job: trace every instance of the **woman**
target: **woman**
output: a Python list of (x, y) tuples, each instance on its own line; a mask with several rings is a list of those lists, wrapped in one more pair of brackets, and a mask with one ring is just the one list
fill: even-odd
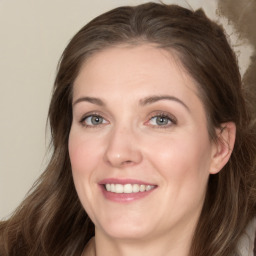
[(241, 80), (235, 56), (227, 42), (222, 28), (209, 20), (201, 10), (194, 12), (172, 5), (150, 3), (134, 7), (121, 7), (97, 17), (77, 33), (64, 51), (60, 62), (49, 112), (49, 118), (52, 131), (53, 155), (47, 168), (34, 187), (30, 194), (11, 218), (0, 225), (0, 255), (7, 255), (138, 255), (205, 255), (252, 255), (253, 248), (248, 248), (246, 254), (242, 251), (247, 241), (241, 238), (252, 229), (249, 241), (254, 239), (253, 219), (255, 215), (255, 159), (256, 145), (255, 128), (251, 124), (249, 109), (246, 105), (241, 87)]

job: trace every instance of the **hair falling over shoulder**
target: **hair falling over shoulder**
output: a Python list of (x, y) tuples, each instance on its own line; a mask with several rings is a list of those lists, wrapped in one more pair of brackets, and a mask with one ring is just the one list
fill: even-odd
[(79, 201), (73, 182), (68, 150), (68, 141), (72, 118), (72, 85), (79, 72), (81, 66), (91, 55), (105, 48), (120, 44), (141, 44), (147, 42), (171, 51), (177, 55), (184, 67), (194, 79), (198, 86), (201, 99), (208, 115), (208, 127), (210, 138), (214, 140), (216, 136), (214, 128), (219, 128), (222, 123), (231, 121), (235, 123), (237, 128), (236, 143), (230, 160), (220, 173), (210, 177), (203, 209), (195, 232), (191, 250), (191, 256), (229, 256), (233, 255), (237, 242), (248, 223), (256, 214), (256, 128), (251, 116), (243, 90), (243, 84), (240, 76), (236, 58), (228, 43), (223, 28), (207, 18), (202, 10), (191, 11), (175, 5), (168, 5), (152, 3), (148, 3), (132, 7), (120, 7), (99, 16), (82, 28), (73, 38), (64, 51), (60, 60), (49, 110), (49, 119), (51, 128), (53, 153), (50, 161), (45, 171), (37, 181), (25, 199), (10, 218), (0, 223), (0, 256), (7, 256), (62, 256), (81, 255), (85, 245), (94, 234), (94, 226)]

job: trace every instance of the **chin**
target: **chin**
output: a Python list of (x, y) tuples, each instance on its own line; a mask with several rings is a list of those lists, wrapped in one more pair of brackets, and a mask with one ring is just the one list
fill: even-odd
[(131, 219), (125, 220), (122, 217), (118, 220), (108, 221), (107, 224), (103, 225), (100, 226), (100, 229), (110, 237), (117, 239), (131, 240), (136, 239), (141, 239), (146, 237), (151, 233), (149, 229), (150, 225), (150, 223), (147, 225), (145, 221), (141, 220), (131, 221)]

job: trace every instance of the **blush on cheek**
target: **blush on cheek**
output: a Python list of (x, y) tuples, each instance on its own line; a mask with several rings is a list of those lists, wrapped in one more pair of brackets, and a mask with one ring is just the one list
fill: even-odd
[(98, 153), (96, 153), (100, 151), (96, 149), (94, 145), (85, 141), (79, 140), (72, 138), (69, 142), (69, 154), (73, 173), (86, 173), (95, 169), (95, 165), (99, 162), (99, 158)]
[[(172, 186), (177, 187), (187, 187), (193, 188), (197, 186), (198, 182), (205, 178), (208, 170), (208, 163), (204, 162), (205, 156), (204, 149), (197, 148), (198, 146), (190, 141), (185, 142), (181, 143), (176, 143), (173, 140), (171, 146), (165, 147), (165, 150), (159, 150), (154, 152), (160, 152), (151, 157), (151, 159), (158, 159), (154, 164), (158, 170), (162, 170), (162, 175), (172, 182)], [(195, 147), (191, 147), (192, 144)]]

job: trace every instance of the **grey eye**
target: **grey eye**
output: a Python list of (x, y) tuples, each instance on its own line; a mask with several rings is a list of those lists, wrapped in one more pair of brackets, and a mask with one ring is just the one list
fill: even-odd
[(103, 122), (103, 118), (98, 116), (92, 116), (91, 119), (91, 123), (94, 125), (102, 124)]
[(107, 121), (102, 117), (98, 115), (90, 115), (91, 116), (87, 116), (85, 119), (84, 117), (83, 123), (88, 126), (95, 126), (107, 123)]
[(168, 125), (173, 122), (171, 120), (169, 117), (161, 116), (154, 116), (156, 117), (152, 117), (150, 120), (150, 124), (153, 125), (161, 126)]
[(156, 119), (156, 123), (159, 125), (167, 125), (169, 122), (170, 121), (169, 118), (165, 117), (157, 117)]

